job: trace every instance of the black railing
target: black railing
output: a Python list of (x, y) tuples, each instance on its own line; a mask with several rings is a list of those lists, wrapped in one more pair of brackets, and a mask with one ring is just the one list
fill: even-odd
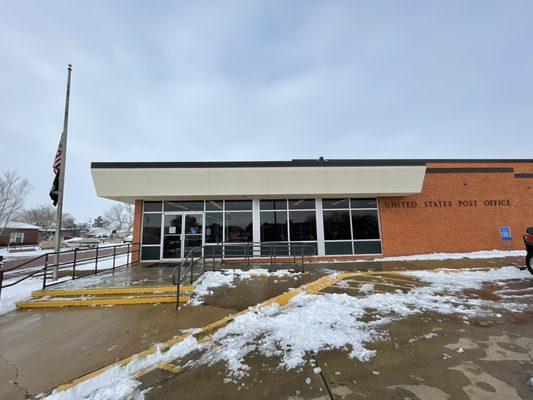
[[(201, 246), (190, 249), (183, 261), (177, 264), (173, 271), (172, 280), (173, 284), (177, 286), (176, 303), (177, 310), (179, 309), (180, 289), (181, 284), (186, 281), (190, 281), (191, 286), (207, 269), (213, 271), (225, 262), (228, 264), (233, 264), (233, 270), (237, 264), (244, 264), (249, 267), (251, 263), (269, 264), (271, 268), (277, 265), (291, 265), (305, 272), (305, 257), (315, 256), (316, 250), (314, 245), (306, 243), (277, 243), (251, 242), (249, 243), (220, 243)], [(201, 266), (201, 269), (197, 268), (195, 273), (195, 266)]]
[(140, 248), (140, 243), (129, 243), (116, 245), (90, 248), (77, 248), (59, 252), (49, 252), (25, 261), (15, 266), (5, 268), (0, 265), (0, 297), (2, 289), (13, 286), (30, 278), (43, 278), (42, 289), (67, 281), (110, 271), (114, 274), (116, 269), (130, 265), (135, 253), (139, 260)]

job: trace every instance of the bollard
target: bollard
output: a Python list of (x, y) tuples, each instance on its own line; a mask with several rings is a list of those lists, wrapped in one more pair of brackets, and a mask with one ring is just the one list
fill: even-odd
[(72, 277), (73, 281), (75, 278), (75, 271), (77, 258), (77, 254), (78, 248), (75, 248), (74, 251), (74, 257), (73, 264)]

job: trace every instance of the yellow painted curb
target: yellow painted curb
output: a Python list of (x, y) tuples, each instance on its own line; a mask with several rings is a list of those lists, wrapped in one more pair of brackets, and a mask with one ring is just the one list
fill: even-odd
[[(17, 302), (16, 305), (18, 309), (43, 308), (76, 307), (98, 306), (119, 305), (151, 304), (164, 303), (176, 303), (176, 296), (156, 296), (154, 297), (127, 297), (105, 298), (105, 297), (85, 299), (55, 300), (44, 300)], [(180, 296), (180, 302), (186, 302), (190, 300), (190, 296)]]
[[(117, 287), (100, 287), (96, 288), (74, 289), (73, 290), (63, 289), (40, 290), (34, 291), (31, 294), (33, 298), (52, 297), (68, 297), (91, 296), (101, 296), (147, 294), (157, 294), (176, 293), (177, 289), (175, 285), (170, 285), (168, 286), (139, 286)], [(196, 286), (193, 285), (180, 286), (180, 292), (193, 292)]]

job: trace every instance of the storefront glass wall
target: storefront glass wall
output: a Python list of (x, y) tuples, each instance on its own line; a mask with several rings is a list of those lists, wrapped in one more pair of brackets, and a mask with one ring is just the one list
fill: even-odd
[[(323, 228), (325, 255), (364, 254), (381, 254), (381, 244), (378, 209), (376, 199), (322, 199), (322, 212), (317, 208), (315, 199), (276, 199), (258, 201), (259, 207), (254, 208), (252, 200), (166, 201), (144, 201), (142, 236), (142, 260), (177, 259), (183, 258), (192, 247), (206, 245), (205, 255), (220, 255), (222, 251), (221, 243), (227, 243), (225, 255), (231, 257), (231, 252), (240, 253), (238, 243), (257, 242), (276, 244), (277, 255), (291, 254), (290, 243), (304, 243), (315, 248), (315, 254), (319, 255), (317, 228)], [(255, 212), (259, 222), (258, 237), (254, 239), (253, 221)], [(256, 254), (268, 255), (266, 250)]]

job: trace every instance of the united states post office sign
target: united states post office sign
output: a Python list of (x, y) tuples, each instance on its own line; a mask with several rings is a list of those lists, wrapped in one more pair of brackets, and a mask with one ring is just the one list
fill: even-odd
[(384, 201), (384, 207), (389, 209), (396, 208), (417, 209), (415, 208), (435, 209), (458, 208), (475, 208), (479, 207), (484, 208), (507, 207), (511, 207), (512, 203), (510, 199), (494, 199), (474, 200), (470, 199), (456, 200), (444, 200), (441, 199), (437, 200), (411, 201)]

